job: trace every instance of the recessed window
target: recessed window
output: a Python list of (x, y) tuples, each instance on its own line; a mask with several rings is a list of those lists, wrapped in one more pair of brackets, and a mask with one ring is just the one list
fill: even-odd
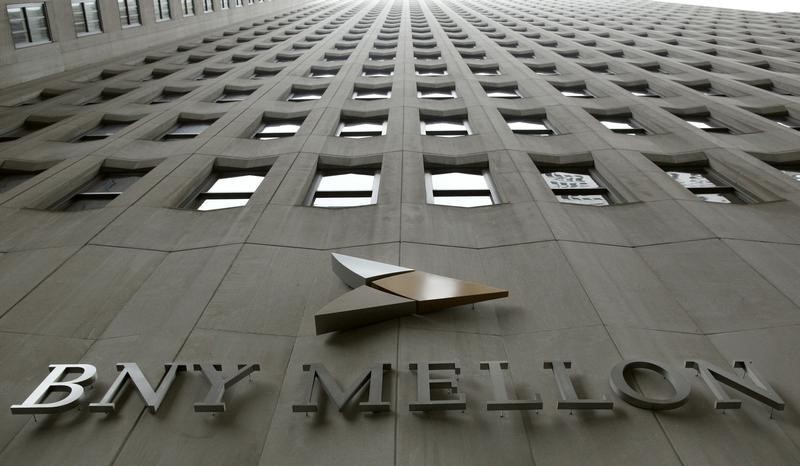
[(200, 74), (194, 77), (194, 80), (202, 80), (213, 79), (225, 74), (228, 70), (221, 71), (223, 70), (214, 70), (204, 69)]
[(644, 85), (643, 86), (639, 86), (626, 88), (632, 95), (637, 97), (654, 98), (658, 98), (662, 97), (648, 86)]
[(38, 175), (42, 171), (27, 171), (5, 170), (0, 170), (0, 193), (6, 192)]
[(335, 77), (338, 73), (338, 69), (313, 69), (308, 73), (308, 77), (313, 78), (330, 78)]
[(17, 48), (51, 42), (46, 6), (42, 1), (38, 3), (12, 4), (6, 7), (12, 38), (14, 43)]
[(309, 204), (315, 207), (347, 207), (368, 205), (377, 203), (379, 174), (376, 170), (372, 172), (320, 172), (314, 181), (311, 198)]
[(592, 72), (597, 74), (608, 75), (615, 75), (615, 73), (609, 69), (608, 65), (583, 65), (586, 69)]
[(292, 90), (288, 96), (286, 101), (293, 102), (302, 102), (307, 101), (320, 100), (326, 89), (306, 89), (292, 88)]
[(431, 204), (464, 207), (475, 207), (495, 204), (497, 199), (488, 170), (449, 171), (441, 170), (426, 171), (426, 180), (427, 202)]
[(190, 91), (181, 91), (163, 90), (161, 93), (148, 103), (155, 105), (158, 104), (171, 102), (182, 97), (186, 95)]
[(419, 85), (417, 87), (417, 97), (421, 99), (444, 100), (458, 98), (454, 86), (444, 87), (431, 87)]
[(717, 175), (702, 166), (698, 168), (676, 169), (665, 169), (666, 174), (696, 196), (704, 201), (712, 203), (722, 203), (726, 204), (735, 203), (741, 203), (742, 199), (737, 195), (734, 187), (726, 183)]
[(183, 16), (194, 16), (195, 14), (194, 0), (180, 0), (182, 6)]
[(0, 143), (13, 141), (46, 127), (50, 125), (50, 123), (34, 122), (26, 120), (21, 126), (4, 133), (0, 133)]
[(414, 58), (418, 59), (419, 60), (438, 60), (442, 58), (440, 53), (438, 52), (423, 52), (419, 51), (414, 53)]
[(97, 0), (75, 1), (73, 0), (71, 4), (73, 13), (73, 22), (77, 36), (102, 33), (102, 26), (98, 4)]
[(145, 175), (148, 171), (101, 171), (92, 180), (83, 186), (75, 193), (60, 201), (50, 208), (51, 210), (70, 211), (81, 211), (102, 208), (121, 194)]
[(800, 131), (800, 120), (796, 119), (785, 113), (778, 114), (762, 115), (766, 118), (771, 120), (781, 126), (791, 129)]
[(394, 75), (394, 67), (366, 67), (366, 65), (363, 69), (362, 76), (367, 77), (388, 77)]
[(101, 140), (105, 139), (115, 134), (131, 124), (128, 122), (121, 122), (107, 121), (103, 120), (99, 125), (75, 139), (75, 142), (85, 142)]
[(800, 183), (800, 166), (794, 165), (789, 166), (774, 166), (784, 174), (790, 177), (794, 181)]
[(229, 9), (230, 7), (230, 0), (220, 0), (220, 5), (221, 9)]
[(121, 24), (123, 28), (139, 26), (141, 22), (138, 0), (117, 0)]
[(577, 98), (594, 98), (595, 96), (584, 86), (571, 86), (569, 87), (560, 87), (558, 88), (561, 94), (566, 97)]
[(191, 139), (196, 137), (213, 124), (217, 120), (205, 120), (201, 121), (197, 120), (190, 120), (179, 120), (177, 124), (160, 137), (160, 140), (167, 141)]
[(692, 126), (703, 131), (708, 132), (717, 133), (732, 134), (733, 130), (714, 119), (709, 116), (703, 115), (696, 116), (678, 116)]
[(647, 134), (647, 130), (643, 127), (635, 120), (629, 116), (622, 116), (618, 117), (596, 117), (602, 125), (611, 131), (618, 134), (633, 135), (638, 135)]
[(214, 10), (213, 0), (203, 0), (204, 8), (204, 13), (212, 13)]
[(550, 123), (549, 123), (545, 117), (525, 116), (519, 116), (503, 115), (511, 131), (516, 134), (525, 134), (543, 136), (548, 136), (556, 134)]
[(467, 118), (450, 118), (424, 117), (421, 120), (421, 134), (424, 135), (440, 137), (449, 137), (447, 138), (466, 136), (472, 134)]
[(710, 84), (701, 84), (703, 85), (690, 86), (686, 86), (701, 93), (707, 96), (728, 97), (726, 93), (715, 88)]
[(567, 168), (561, 169), (546, 170), (542, 171), (542, 176), (549, 187), (560, 203), (600, 206), (605, 206), (610, 204), (610, 198), (608, 190), (598, 182), (595, 175), (588, 169), (574, 169)]
[(210, 211), (245, 206), (262, 182), (266, 174), (266, 170), (258, 171), (214, 171), (204, 183), (197, 194), (185, 204), (185, 208), (201, 211)]
[(484, 90), (485, 90), (488, 97), (493, 98), (514, 99), (518, 99), (522, 97), (521, 94), (516, 86), (495, 86), (483, 85)]
[(448, 74), (446, 66), (429, 67), (415, 66), (415, 74), (418, 76), (428, 77), (439, 76), (444, 76)]
[(244, 101), (248, 97), (255, 91), (253, 90), (235, 90), (226, 88), (220, 96), (215, 101), (215, 103), (228, 103)]
[(169, 0), (153, 0), (154, 4), (154, 10), (156, 21), (165, 21), (171, 19), (171, 14)]
[(352, 100), (376, 100), (389, 99), (391, 96), (391, 87), (372, 89), (362, 88), (356, 87), (352, 96)]
[(256, 80), (277, 75), (282, 69), (266, 69), (256, 68), (253, 72), (247, 79)]
[(336, 132), (336, 136), (346, 138), (357, 139), (381, 136), (386, 134), (388, 123), (385, 119), (348, 119), (340, 122)]
[(500, 68), (495, 66), (493, 67), (470, 67), (470, 69), (474, 75), (479, 76), (492, 76), (501, 75)]
[(270, 140), (294, 136), (299, 130), (305, 118), (283, 119), (276, 119), (271, 118), (267, 119), (264, 119), (252, 138), (260, 140)]
[(560, 74), (554, 65), (545, 66), (539, 65), (529, 65), (529, 68), (536, 74), (542, 76), (556, 76)]

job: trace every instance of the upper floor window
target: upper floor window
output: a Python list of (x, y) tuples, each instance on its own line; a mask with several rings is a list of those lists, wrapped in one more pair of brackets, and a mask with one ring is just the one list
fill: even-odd
[(497, 203), (497, 199), (488, 170), (473, 170), (454, 171), (446, 170), (426, 170), (426, 188), (427, 200), (430, 204), (465, 207), (473, 207), (491, 205)]
[(98, 33), (102, 33), (102, 26), (98, 4), (97, 0), (92, 0), (88, 1), (72, 1), (73, 21), (76, 33), (78, 36)]
[(131, 123), (125, 122), (104, 121), (99, 122), (101, 123), (91, 130), (78, 137), (74, 142), (86, 142), (106, 139), (127, 127)]
[(479, 76), (493, 76), (502, 74), (498, 66), (478, 67), (472, 67), (471, 65), (470, 69), (474, 75)]
[(169, 0), (153, 0), (154, 4), (154, 9), (156, 21), (163, 21), (170, 20), (171, 18), (170, 4)]
[(295, 88), (293, 87), (287, 98), (287, 101), (292, 102), (301, 102), (315, 100), (321, 100), (326, 88), (307, 89)]
[(204, 4), (204, 13), (210, 13), (214, 11), (214, 9), (213, 0), (203, 0)]
[(13, 4), (6, 6), (7, 10), (13, 42), (17, 48), (51, 42), (51, 39), (45, 3), (41, 2), (39, 3)]
[(554, 169), (550, 170), (546, 169), (542, 171), (542, 176), (560, 203), (602, 206), (610, 205), (610, 198), (608, 190), (599, 183), (595, 174), (590, 169), (566, 168), (564, 169)]
[(625, 88), (634, 96), (639, 97), (656, 98), (660, 98), (661, 96), (650, 88), (649, 86), (645, 85), (640, 85), (642, 86), (637, 86)]
[(141, 21), (140, 16), (138, 0), (118, 0), (118, 5), (121, 23), (123, 28), (137, 26), (141, 25)]
[(472, 134), (467, 118), (423, 118), (421, 121), (421, 134), (426, 135), (440, 137), (458, 137), (470, 135)]
[(5, 170), (0, 170), (0, 193), (5, 192), (27, 181), (42, 172), (40, 171), (27, 171)]
[(183, 15), (184, 16), (191, 16), (195, 15), (195, 11), (194, 0), (181, 0)]
[(521, 116), (503, 115), (511, 131), (516, 134), (527, 134), (543, 136), (548, 136), (556, 134), (550, 123), (549, 123), (545, 117), (533, 116)]
[(647, 134), (647, 130), (643, 127), (635, 120), (629, 116), (618, 116), (614, 117), (596, 117), (600, 122), (604, 126), (611, 131), (618, 134), (635, 135)]
[(415, 74), (418, 76), (430, 77), (435, 76), (444, 76), (448, 74), (447, 67), (445, 66), (426, 67), (420, 66), (415, 66)]
[(61, 200), (50, 208), (54, 210), (69, 211), (81, 211), (102, 208), (119, 196), (132, 185), (141, 179), (148, 171), (107, 171), (101, 170), (94, 178), (73, 194)]
[(561, 94), (566, 97), (579, 98), (593, 98), (595, 97), (585, 86), (581, 85), (580, 86), (558, 87)]
[(0, 143), (13, 141), (46, 127), (50, 125), (50, 123), (30, 121), (26, 120), (22, 125), (9, 131), (4, 133), (0, 133)]
[(341, 121), (337, 129), (336, 136), (340, 137), (358, 139), (385, 135), (387, 130), (388, 121), (384, 119), (348, 119)]
[(482, 85), (488, 97), (493, 98), (516, 99), (521, 98), (521, 94), (518, 89), (516, 85), (504, 86)]
[(762, 115), (765, 117), (784, 127), (800, 131), (800, 120), (793, 118), (789, 114), (785, 113), (779, 113), (781, 114)]
[(245, 206), (262, 182), (266, 175), (266, 170), (248, 171), (227, 171), (215, 170), (206, 180), (194, 196), (185, 203), (185, 208), (202, 211), (206, 211)]
[(220, 3), (221, 9), (226, 9), (230, 8), (230, 0), (220, 0)]
[(316, 207), (348, 207), (375, 204), (377, 202), (379, 179), (379, 172), (375, 171), (369, 172), (319, 172), (315, 180), (310, 194), (309, 205)]
[(784, 174), (788, 176), (794, 181), (800, 183), (800, 166), (796, 165), (789, 165), (781, 166), (779, 165), (774, 167), (779, 170)]
[(735, 131), (707, 115), (695, 115), (691, 116), (678, 116), (692, 126), (706, 132), (721, 133), (730, 134)]
[(731, 185), (725, 182), (717, 175), (705, 167), (694, 167), (696, 168), (676, 169), (665, 169), (666, 174), (696, 196), (704, 201), (714, 203), (723, 203), (727, 204), (744, 202), (736, 193), (736, 189)]
[(394, 75), (394, 67), (366, 67), (366, 65), (363, 69), (362, 76), (367, 77), (389, 77)]
[(387, 99), (391, 98), (391, 87), (379, 88), (373, 89), (363, 88), (356, 86), (353, 93), (352, 98), (354, 100), (378, 100)]
[(177, 123), (165, 133), (161, 136), (160, 140), (165, 141), (191, 139), (196, 137), (213, 124), (215, 120), (179, 120)]
[(251, 90), (238, 90), (230, 89), (226, 88), (223, 92), (215, 101), (215, 103), (226, 103), (239, 102), (244, 100), (255, 91)]
[(530, 64), (532, 65), (528, 65), (535, 74), (542, 76), (556, 76), (560, 74), (555, 66), (556, 65), (534, 65)]
[(281, 119), (270, 118), (268, 119), (264, 119), (252, 138), (260, 140), (270, 140), (294, 136), (299, 130), (305, 118)]
[(235, 0), (235, 7), (242, 7), (243, 5), (243, 4), (242, 0)]
[(438, 100), (453, 99), (457, 98), (455, 87), (452, 85), (439, 87), (427, 86), (418, 84), (417, 89), (417, 97), (421, 99), (429, 99)]
[(190, 91), (167, 90), (165, 89), (148, 103), (154, 105), (158, 104), (171, 102), (186, 95)]

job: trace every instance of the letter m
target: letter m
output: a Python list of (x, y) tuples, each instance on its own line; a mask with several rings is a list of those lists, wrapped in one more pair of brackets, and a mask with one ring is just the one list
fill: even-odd
[[(716, 398), (715, 409), (739, 409), (742, 403), (740, 399), (730, 398), (725, 392), (720, 384), (723, 384), (777, 410), (782, 410), (786, 407), (783, 400), (752, 366), (751, 362), (737, 360), (733, 362), (733, 368), (744, 370), (744, 375), (740, 377), (703, 360), (689, 360), (685, 362), (685, 367), (695, 369)], [(749, 380), (743, 377), (747, 376)]]
[(313, 399), (314, 385), (318, 381), (323, 391), (331, 398), (341, 412), (347, 403), (363, 388), (369, 384), (368, 401), (358, 403), (359, 410), (374, 412), (389, 411), (391, 402), (382, 401), (383, 381), (383, 373), (392, 369), (391, 363), (381, 363), (369, 368), (357, 378), (347, 391), (343, 391), (338, 383), (333, 378), (323, 364), (319, 363), (303, 364), (305, 390), (304, 403), (300, 404), (294, 404), (292, 408), (293, 412), (318, 412), (318, 405)]

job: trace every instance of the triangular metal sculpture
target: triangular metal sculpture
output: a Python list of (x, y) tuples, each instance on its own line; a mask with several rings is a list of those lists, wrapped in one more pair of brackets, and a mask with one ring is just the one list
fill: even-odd
[(327, 304), (315, 314), (316, 334), (320, 334), (354, 328), (417, 313), (427, 313), (451, 307), (509, 296), (508, 291), (477, 283), (432, 274), (394, 265), (341, 254), (332, 253), (332, 270), (349, 286), (354, 289)]

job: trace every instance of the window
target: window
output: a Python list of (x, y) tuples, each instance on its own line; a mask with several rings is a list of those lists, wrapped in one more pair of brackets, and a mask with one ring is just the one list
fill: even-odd
[(448, 74), (446, 66), (430, 67), (415, 66), (415, 74), (418, 76), (430, 77), (435, 76), (444, 76)]
[(629, 135), (636, 135), (647, 134), (647, 130), (640, 125), (631, 116), (621, 116), (617, 117), (596, 117), (604, 127), (615, 133)]
[(138, 0), (118, 0), (118, 6), (122, 28), (137, 26), (141, 25)]
[(438, 100), (455, 99), (457, 96), (454, 86), (438, 87), (431, 87), (419, 85), (417, 87), (417, 97), (421, 99), (429, 99)]
[(785, 113), (778, 114), (762, 115), (766, 118), (771, 120), (779, 125), (787, 128), (796, 130), (800, 131), (800, 120), (793, 118), (789, 115)]
[(707, 202), (728, 204), (733, 203), (741, 203), (742, 199), (737, 196), (736, 191), (734, 187), (722, 181), (717, 175), (713, 173), (705, 167), (694, 167), (696, 168), (676, 169), (665, 169), (666, 174), (680, 184), (699, 198)]
[(465, 207), (475, 207), (495, 204), (497, 198), (489, 174), (489, 170), (452, 171), (440, 170), (426, 171), (426, 184), (427, 200), (429, 204)]
[(299, 130), (305, 118), (296, 118), (294, 119), (264, 119), (262, 123), (253, 136), (254, 139), (263, 140), (271, 140), (294, 136)]
[(347, 207), (368, 205), (377, 203), (379, 179), (379, 172), (347, 172), (343, 173), (329, 172), (319, 173), (315, 179), (308, 204), (315, 207)]
[(626, 89), (633, 95), (637, 97), (656, 98), (662, 97), (648, 86), (644, 85), (642, 86), (630, 87)]
[(194, 80), (198, 81), (202, 80), (213, 79), (225, 74), (228, 70), (214, 70), (204, 69), (199, 75), (195, 76)]
[(721, 123), (706, 115), (698, 115), (694, 116), (678, 116), (692, 126), (703, 131), (708, 132), (717, 133), (732, 134), (733, 132), (730, 128), (725, 126)]
[(86, 142), (106, 139), (127, 127), (131, 123), (127, 122), (117, 122), (102, 120), (100, 124), (91, 130), (77, 138), (74, 142)]
[(203, 0), (204, 4), (204, 13), (210, 13), (214, 11), (213, 0)]
[(165, 141), (191, 139), (197, 136), (214, 123), (215, 120), (207, 120), (203, 121), (193, 120), (179, 120), (177, 124), (160, 137), (160, 140)]
[(220, 0), (220, 3), (221, 9), (229, 9), (230, 7), (230, 0)]
[(215, 171), (203, 184), (197, 194), (186, 203), (184, 207), (190, 209), (201, 211), (208, 211), (245, 206), (262, 182), (266, 174), (266, 170), (257, 171), (239, 172)]
[(549, 187), (560, 203), (600, 206), (605, 206), (610, 204), (610, 199), (608, 190), (599, 184), (594, 176), (593, 177), (589, 169), (571, 169), (567, 168), (562, 170), (555, 169), (550, 171), (546, 169), (542, 171), (542, 176)]
[[(338, 73), (338, 69), (313, 69), (308, 73), (308, 77), (313, 78), (330, 78), (335, 77)], [(366, 73), (361, 75), (366, 76)]]
[(165, 21), (171, 19), (171, 13), (170, 9), (169, 0), (153, 0), (154, 4), (154, 8), (156, 21)]
[(555, 65), (544, 65), (546, 66), (538, 65), (528, 65), (535, 74), (542, 76), (555, 76), (560, 74), (556, 69)]
[(80, 105), (87, 106), (94, 105), (102, 103), (113, 99), (120, 96), (124, 93), (112, 92), (105, 90), (93, 98), (83, 101)]
[(583, 65), (586, 69), (597, 74), (610, 75), (615, 75), (615, 73), (609, 69), (610, 68), (606, 65)]
[(424, 135), (440, 137), (457, 137), (466, 136), (472, 134), (468, 121), (465, 117), (461, 118), (445, 118), (423, 117), (421, 120), (421, 134)]
[(501, 75), (499, 67), (470, 67), (470, 69), (474, 75), (479, 76), (490, 76)]
[(35, 122), (26, 120), (22, 125), (10, 131), (4, 133), (0, 133), (0, 143), (13, 141), (46, 127), (50, 125), (50, 123)]
[(562, 87), (558, 88), (561, 94), (566, 97), (577, 98), (594, 98), (595, 96), (584, 86), (572, 86), (570, 87)]
[(283, 69), (264, 69), (256, 68), (253, 73), (248, 79), (255, 80), (273, 76), (277, 75)]
[(91, 181), (83, 186), (75, 193), (60, 201), (50, 208), (51, 210), (70, 211), (81, 211), (101, 208), (105, 206), (120, 195), (143, 176), (148, 172), (146, 171), (102, 171), (97, 175)]
[(99, 33), (103, 32), (98, 4), (97, 0), (89, 1), (72, 1), (73, 21), (77, 36)]
[(253, 90), (235, 90), (226, 88), (223, 92), (215, 101), (215, 103), (226, 103), (239, 102), (244, 100), (254, 92)]
[(183, 16), (194, 16), (195, 14), (194, 0), (181, 0), (182, 8), (183, 12)]
[(320, 100), (326, 89), (325, 88), (319, 89), (301, 89), (293, 87), (290, 93), (287, 98), (287, 101), (292, 102), (300, 102), (316, 100)]
[(5, 170), (0, 170), (0, 193), (6, 192), (38, 175), (42, 171), (27, 171)]
[(341, 121), (336, 132), (336, 136), (345, 138), (358, 139), (386, 135), (388, 123), (386, 120), (370, 119), (362, 119), (360, 120), (352, 119)]
[(243, 5), (242, 0), (235, 0), (235, 7), (242, 7)]
[(165, 90), (148, 103), (152, 105), (171, 102), (177, 99), (186, 95), (190, 91), (176, 91)]
[(51, 42), (49, 27), (45, 3), (28, 3), (26, 4), (12, 4), (7, 6), (7, 11), (13, 42), (17, 48)]
[(729, 97), (727, 94), (715, 88), (710, 84), (701, 84), (703, 85), (690, 86), (686, 86), (701, 93), (707, 96)]
[(488, 97), (493, 98), (516, 99), (521, 98), (521, 94), (516, 86), (499, 86), (483, 85), (484, 90), (485, 90)]
[(353, 100), (378, 100), (387, 99), (391, 98), (391, 87), (380, 88), (376, 89), (370, 89), (355, 87), (352, 97)]
[(552, 127), (545, 117), (529, 116), (519, 116), (503, 115), (511, 131), (516, 134), (526, 134), (543, 136), (547, 136), (556, 134)]
[(790, 177), (794, 181), (800, 183), (800, 166), (794, 165), (790, 166), (774, 166), (784, 174)]

